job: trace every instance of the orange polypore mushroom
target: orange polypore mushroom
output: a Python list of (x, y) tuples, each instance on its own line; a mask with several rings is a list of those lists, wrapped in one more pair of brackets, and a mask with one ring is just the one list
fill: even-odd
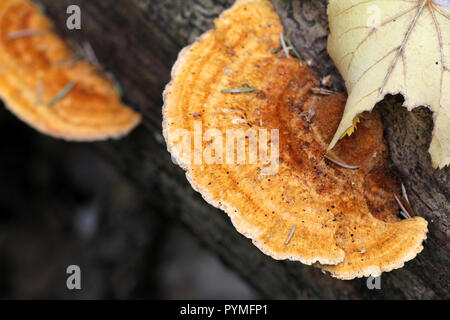
[(98, 69), (83, 61), (77, 61), (74, 54), (67, 44), (54, 33), (52, 24), (40, 11), (36, 6), (27, 0), (0, 0), (0, 97), (15, 115), (39, 131), (55, 137), (78, 141), (89, 141), (124, 136), (140, 122), (141, 116), (120, 102), (120, 98), (113, 84)]
[[(206, 33), (193, 44), (182, 51), (172, 71), (172, 80), (164, 92), (163, 133), (172, 156), (186, 172), (187, 177), (194, 189), (201, 193), (206, 201), (226, 212), (239, 232), (252, 239), (255, 245), (265, 253), (277, 259), (297, 260), (309, 265), (316, 263), (336, 277), (343, 279), (366, 276), (377, 276), (382, 272), (401, 267), (423, 249), (422, 244), (427, 232), (427, 222), (420, 217), (404, 220), (397, 218), (398, 207), (394, 195), (400, 191), (398, 182), (388, 167), (387, 154), (380, 117), (377, 113), (363, 115), (356, 133), (341, 140), (332, 153), (325, 156), (325, 151), (335, 132), (343, 113), (346, 97), (342, 94), (321, 95), (312, 89), (320, 86), (317, 75), (302, 62), (285, 54), (280, 48), (280, 35), (283, 31), (280, 21), (270, 2), (266, 0), (240, 0), (215, 21), (216, 28)], [(232, 152), (236, 145), (238, 156)], [(238, 155), (244, 149), (246, 154)]]

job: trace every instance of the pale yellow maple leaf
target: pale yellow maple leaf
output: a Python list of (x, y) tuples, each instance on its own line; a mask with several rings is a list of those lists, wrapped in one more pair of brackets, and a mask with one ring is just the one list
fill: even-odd
[(450, 0), (329, 0), (328, 13), (331, 33), (328, 42), (328, 51), (345, 80), (349, 96), (341, 123), (329, 147), (330, 150), (344, 134), (353, 131), (354, 118), (364, 111), (369, 111), (387, 94), (402, 94), (405, 100), (404, 105), (409, 110), (419, 106), (428, 106), (433, 112), (434, 127), (431, 144), (429, 149), (434, 167), (442, 168), (450, 163), (450, 6)]

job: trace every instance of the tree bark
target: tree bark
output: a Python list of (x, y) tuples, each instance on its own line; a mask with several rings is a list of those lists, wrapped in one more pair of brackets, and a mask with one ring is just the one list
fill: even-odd
[[(208, 205), (188, 184), (181, 169), (172, 163), (161, 134), (161, 92), (170, 79), (170, 70), (180, 49), (211, 27), (213, 19), (232, 4), (233, 0), (61, 0), (40, 0), (62, 34), (79, 42), (88, 41), (107, 70), (112, 71), (119, 80), (124, 92), (124, 100), (145, 115), (143, 124), (128, 137), (122, 140), (92, 144), (102, 154), (126, 174), (148, 200), (149, 208), (181, 221), (208, 247), (267, 298), (326, 298), (330, 299), (399, 298), (450, 298), (448, 269), (450, 264), (449, 231), (449, 169), (432, 170), (428, 149), (432, 127), (431, 114), (424, 109), (408, 113), (401, 105), (401, 97), (390, 97), (380, 104), (386, 128), (385, 132), (390, 148), (392, 164), (403, 180), (415, 212), (429, 221), (429, 235), (422, 253), (403, 268), (382, 275), (382, 290), (368, 290), (365, 278), (342, 282), (322, 273), (318, 269), (295, 262), (276, 261), (264, 255), (234, 229), (228, 217), (222, 212)], [(273, 0), (289, 36), (302, 55), (321, 76), (331, 75), (333, 89), (344, 90), (344, 84), (326, 53), (327, 21), (325, 0)], [(69, 31), (66, 27), (66, 7), (72, 4), (79, 5), (82, 11), (82, 30)]]

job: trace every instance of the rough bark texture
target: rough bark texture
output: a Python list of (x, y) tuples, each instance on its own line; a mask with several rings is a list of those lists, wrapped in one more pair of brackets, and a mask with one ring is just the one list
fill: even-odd
[[(449, 169), (433, 171), (427, 150), (432, 127), (431, 114), (424, 109), (409, 113), (402, 108), (398, 97), (392, 97), (381, 104), (393, 165), (403, 180), (416, 213), (429, 221), (430, 232), (423, 253), (403, 268), (382, 275), (382, 290), (367, 290), (365, 279), (341, 281), (322, 274), (318, 269), (293, 262), (276, 261), (260, 253), (249, 240), (238, 234), (225, 214), (207, 204), (192, 190), (180, 169), (172, 163), (161, 134), (161, 93), (170, 76), (170, 70), (179, 50), (212, 26), (212, 20), (225, 8), (232, 4), (233, 0), (60, 0), (40, 0), (54, 20), (61, 33), (80, 42), (89, 41), (105, 67), (116, 75), (124, 91), (124, 100), (144, 114), (144, 124), (128, 137), (120, 141), (98, 143), (93, 145), (127, 175), (147, 199), (151, 209), (180, 220), (228, 265), (243, 277), (265, 296), (271, 298), (450, 298), (448, 269), (450, 264), (449, 231)], [(274, 5), (282, 18), (287, 33), (305, 59), (310, 61), (321, 77), (331, 74), (334, 88), (342, 90), (344, 86), (326, 52), (327, 21), (325, 0), (274, 0)], [(70, 31), (65, 28), (66, 9), (69, 4), (78, 4), (82, 10), (82, 30)]]

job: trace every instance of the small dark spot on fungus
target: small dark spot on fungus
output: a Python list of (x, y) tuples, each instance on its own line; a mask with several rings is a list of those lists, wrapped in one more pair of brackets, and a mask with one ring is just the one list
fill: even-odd
[(256, 97), (262, 100), (266, 99), (266, 95), (263, 90), (259, 90), (256, 94)]

